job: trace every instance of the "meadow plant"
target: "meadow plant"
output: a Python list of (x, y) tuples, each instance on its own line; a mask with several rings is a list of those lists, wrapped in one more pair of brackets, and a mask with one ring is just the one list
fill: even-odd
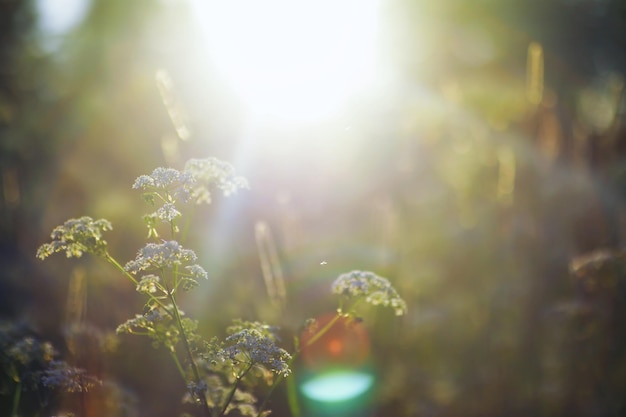
[(59, 354), (49, 342), (40, 340), (31, 329), (22, 324), (8, 323), (0, 323), (0, 385), (2, 392), (7, 391), (12, 393), (11, 417), (18, 417), (21, 399), (24, 392), (33, 392), (38, 400), (39, 406), (43, 408), (47, 405), (49, 394), (53, 391), (70, 393), (87, 392), (102, 385), (102, 381), (87, 374), (85, 370), (78, 368), (58, 359)]
[[(265, 416), (271, 412), (265, 408), (269, 396), (280, 381), (291, 374), (293, 362), (303, 348), (295, 336), (295, 350), (290, 355), (279, 343), (275, 328), (265, 323), (236, 319), (226, 330), (227, 335), (222, 341), (215, 337), (208, 339), (198, 332), (198, 322), (186, 316), (178, 302), (179, 290), (190, 291), (209, 278), (194, 251), (181, 245), (185, 232), (181, 231), (182, 205), (211, 204), (214, 189), (228, 195), (248, 187), (247, 181), (236, 174), (232, 165), (214, 158), (189, 160), (182, 171), (171, 168), (157, 168), (149, 175), (140, 175), (131, 187), (142, 192), (143, 198), (154, 210), (143, 216), (148, 232), (148, 242), (134, 257), (123, 265), (110, 254), (104, 233), (112, 230), (112, 224), (104, 219), (95, 220), (87, 216), (67, 221), (53, 230), (50, 242), (40, 246), (36, 256), (42, 260), (59, 251), (77, 259), (86, 253), (101, 257), (118, 270), (147, 299), (144, 312), (136, 315), (118, 326), (117, 333), (148, 336), (156, 347), (164, 348), (172, 358), (188, 390), (183, 400), (198, 405), (201, 415), (214, 417), (225, 415), (236, 409), (240, 415)], [(316, 342), (338, 320), (355, 314), (355, 307), (362, 301), (377, 306), (390, 306), (398, 316), (406, 313), (406, 304), (387, 280), (371, 272), (353, 271), (339, 276), (332, 286), (332, 292), (341, 296), (335, 319), (318, 329), (310, 319), (308, 327), (314, 334), (306, 340), (307, 346)], [(52, 362), (41, 376), (41, 382), (50, 385), (61, 385), (71, 391), (82, 390), (82, 371), (71, 368), (60, 362)], [(254, 394), (254, 389), (262, 380), (269, 386), (266, 397), (261, 403)]]

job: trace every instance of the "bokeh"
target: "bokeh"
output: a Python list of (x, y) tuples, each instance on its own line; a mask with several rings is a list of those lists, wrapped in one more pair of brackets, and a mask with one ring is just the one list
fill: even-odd
[[(84, 215), (111, 220), (114, 228), (107, 237), (112, 254), (123, 261), (132, 259), (147, 237), (141, 217), (148, 209), (131, 186), (135, 178), (160, 166), (182, 167), (187, 159), (213, 156), (231, 162), (251, 187), (229, 197), (215, 196), (212, 205), (197, 212), (189, 240), (211, 278), (181, 302), (186, 313), (200, 320), (202, 334), (222, 336), (231, 319), (264, 320), (280, 327), (286, 349), (309, 317), (322, 317), (338, 308), (329, 286), (339, 274), (355, 269), (370, 270), (389, 279), (408, 305), (408, 314), (398, 318), (390, 311), (364, 310), (361, 324), (367, 332), (368, 370), (376, 379), (358, 416), (618, 416), (626, 414), (626, 144), (626, 7), (621, 0), (381, 0), (377, 2), (323, 1), (303, 15), (292, 14), (287, 2), (257, 0), (254, 7), (237, 0), (220, 21), (219, 1), (199, 0), (0, 0), (0, 317), (3, 327), (50, 342), (62, 358), (108, 381), (98, 392), (54, 396), (42, 403), (33, 393), (24, 392), (22, 414), (56, 415), (65, 410), (88, 416), (170, 416), (195, 411), (180, 402), (186, 389), (169, 357), (142, 339), (115, 335), (116, 326), (144, 308), (135, 290), (110, 266), (95, 258), (36, 260), (35, 251), (65, 219)], [(275, 415), (291, 415), (283, 385), (270, 400)], [(12, 391), (3, 374), (0, 389), (0, 415), (10, 415)], [(375, 43), (359, 25), (362, 16), (376, 22)], [(315, 413), (352, 415), (357, 411), (321, 407)], [(245, 84), (229, 76), (244, 73)], [(227, 58), (240, 67), (223, 66)]]

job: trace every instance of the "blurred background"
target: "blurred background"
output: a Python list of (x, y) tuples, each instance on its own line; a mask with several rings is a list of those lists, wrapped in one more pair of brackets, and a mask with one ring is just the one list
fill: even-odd
[[(24, 392), (21, 415), (61, 415), (62, 411), (93, 416), (172, 416), (191, 410), (180, 404), (185, 388), (168, 356), (141, 338), (113, 336), (116, 326), (143, 309), (142, 299), (121, 275), (100, 259), (67, 260), (61, 255), (42, 263), (34, 258), (37, 247), (48, 240), (51, 229), (70, 217), (108, 218), (115, 228), (107, 236), (112, 255), (123, 263), (133, 258), (147, 236), (141, 216), (150, 210), (130, 187), (136, 177), (162, 165), (181, 169), (187, 159), (212, 156), (229, 161), (250, 181), (250, 188), (227, 198), (216, 196), (211, 206), (200, 209), (187, 247), (194, 249), (211, 278), (181, 302), (186, 313), (202, 322), (202, 334), (222, 336), (231, 319), (266, 320), (282, 327), (286, 349), (304, 320), (331, 312), (337, 307), (329, 287), (338, 274), (354, 269), (371, 270), (389, 279), (408, 304), (408, 315), (395, 319), (389, 310), (363, 312), (376, 383), (363, 416), (616, 416), (626, 414), (626, 256), (626, 127), (625, 122), (626, 4), (619, 0), (340, 0), (315, 2), (276, 0), (0, 0), (0, 316), (3, 328), (52, 342), (61, 357), (108, 381), (101, 390), (88, 394), (55, 395), (43, 403), (36, 392)], [(3, 373), (0, 388), (0, 414), (9, 415), (13, 396), (11, 379)], [(284, 279), (285, 295), (279, 304), (269, 295), (262, 264), (274, 279)], [(272, 402), (276, 415), (289, 415), (281, 386)]]

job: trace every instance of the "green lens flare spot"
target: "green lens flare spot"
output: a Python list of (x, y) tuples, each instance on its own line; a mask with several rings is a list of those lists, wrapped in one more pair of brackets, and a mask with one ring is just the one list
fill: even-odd
[(305, 382), (300, 387), (301, 392), (308, 398), (315, 401), (324, 402), (339, 402), (351, 400), (363, 394), (369, 390), (374, 383), (374, 376), (368, 373), (351, 371), (335, 371), (316, 376)]

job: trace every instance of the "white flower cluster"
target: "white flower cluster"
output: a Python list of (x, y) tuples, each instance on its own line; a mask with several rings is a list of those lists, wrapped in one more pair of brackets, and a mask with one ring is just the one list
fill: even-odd
[(192, 187), (192, 196), (198, 204), (211, 202), (210, 186), (214, 185), (219, 189), (227, 196), (235, 192), (241, 188), (248, 188), (248, 184), (245, 178), (236, 175), (233, 165), (215, 158), (206, 158), (202, 159), (190, 159), (185, 166), (185, 172), (192, 176), (195, 181)]
[(225, 340), (225, 346), (220, 353), (223, 359), (233, 361), (234, 363), (241, 362), (247, 363), (251, 365), (262, 365), (266, 367), (270, 370), (285, 377), (290, 374), (289, 363), (291, 356), (285, 350), (277, 346), (271, 338), (254, 329), (243, 329), (229, 336)]
[[(153, 243), (149, 243), (143, 248), (139, 250), (135, 260), (130, 261), (125, 265), (124, 269), (128, 272), (135, 274), (144, 270), (155, 270), (168, 269), (188, 263), (195, 262), (197, 258), (196, 254), (191, 250), (185, 249), (176, 241), (172, 240), (159, 244)], [(194, 268), (197, 269), (202, 267), (195, 265)]]
[(342, 274), (332, 283), (332, 293), (344, 296), (363, 299), (369, 304), (376, 305), (391, 306), (394, 310), (396, 315), (402, 315), (407, 313), (407, 307), (405, 302), (399, 295), (387, 279), (368, 271), (355, 271)]
[(175, 219), (181, 216), (181, 212), (177, 210), (173, 203), (166, 203), (154, 213), (157, 217), (163, 221), (167, 222), (171, 222)]
[[(169, 312), (174, 308), (171, 304), (167, 306), (167, 310), (160, 307), (154, 307), (144, 314), (136, 314), (134, 318), (129, 319), (125, 322), (119, 325), (116, 330), (116, 333), (120, 334), (125, 333), (132, 333), (135, 331), (140, 329), (147, 330), (154, 333), (159, 324), (168, 322), (172, 319), (172, 315)], [(182, 316), (185, 312), (179, 311)]]
[(232, 194), (241, 188), (247, 188), (248, 184), (245, 178), (236, 175), (233, 165), (215, 158), (205, 158), (203, 159), (191, 159), (186, 163), (183, 171), (161, 167), (157, 168), (149, 175), (141, 175), (135, 181), (132, 188), (149, 192), (155, 192), (166, 191), (171, 199), (176, 200), (180, 199), (186, 202), (191, 196), (198, 203), (211, 202), (209, 187), (214, 185), (226, 195)]
[(135, 181), (132, 188), (146, 191), (163, 190), (167, 190), (175, 192), (188, 190), (188, 188), (193, 181), (192, 176), (186, 172), (181, 172), (172, 168), (157, 167), (150, 175), (140, 175)]
[(158, 276), (151, 274), (142, 277), (138, 284), (137, 283), (136, 291), (142, 293), (148, 294), (148, 293), (152, 294), (157, 292), (158, 287), (160, 278)]
[(154, 205), (157, 201), (165, 203), (154, 212), (144, 216), (149, 232), (149, 237), (159, 237), (156, 228), (157, 219), (172, 225), (176, 232), (175, 220), (182, 215), (175, 205), (178, 201), (185, 203), (192, 200), (198, 204), (211, 202), (210, 188), (216, 187), (226, 195), (232, 194), (239, 189), (248, 187), (247, 182), (244, 178), (236, 175), (233, 166), (228, 163), (215, 158), (206, 158), (204, 159), (192, 159), (187, 162), (183, 171), (170, 168), (157, 167), (150, 175), (141, 175), (135, 181), (131, 188), (144, 191), (143, 197), (149, 204)]
[(56, 252), (65, 251), (67, 257), (81, 257), (83, 253), (91, 253), (97, 255), (103, 255), (106, 253), (107, 243), (103, 238), (102, 233), (113, 229), (110, 222), (104, 219), (94, 220), (90, 217), (86, 216), (77, 219), (69, 219), (62, 225), (55, 228), (51, 234), (52, 242), (41, 245), (38, 249), (36, 256), (42, 260)]

